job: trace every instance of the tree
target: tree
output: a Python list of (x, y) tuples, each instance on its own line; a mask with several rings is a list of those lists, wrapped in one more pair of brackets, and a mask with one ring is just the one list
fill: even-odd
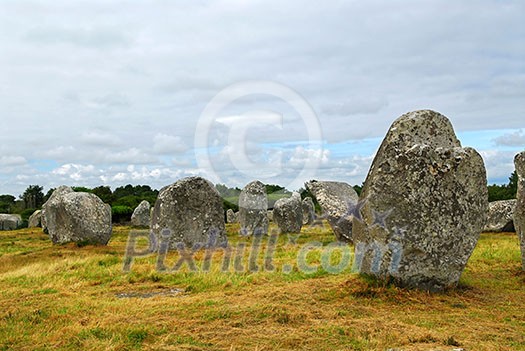
[(14, 206), (16, 198), (14, 196), (10, 195), (0, 195), (0, 213), (10, 213), (11, 211), (12, 206)]
[(99, 186), (92, 189), (92, 193), (96, 195), (104, 202), (110, 204), (112, 204), (114, 200), (114, 195), (109, 186)]
[(41, 207), (44, 202), (44, 198), (43, 187), (38, 185), (30, 185), (24, 192), (20, 197), (24, 201), (25, 209), (32, 209)]

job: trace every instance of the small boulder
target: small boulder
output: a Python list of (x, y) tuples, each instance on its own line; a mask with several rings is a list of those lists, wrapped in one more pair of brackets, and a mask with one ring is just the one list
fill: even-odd
[(515, 231), (513, 219), (514, 208), (516, 204), (515, 198), (510, 200), (506, 200), (494, 201), (489, 203), (487, 221), (483, 230), (485, 232), (513, 232)]
[(70, 242), (74, 242), (80, 244), (100, 244), (105, 245), (109, 242), (112, 230), (111, 219), (111, 207), (103, 202), (95, 194), (80, 192), (73, 192), (69, 187), (61, 187), (55, 190), (49, 200), (43, 205), (42, 214), (49, 235), (54, 244), (62, 244)]
[(226, 212), (226, 222), (229, 223), (235, 223), (236, 221), (236, 216), (235, 212), (231, 209), (228, 209)]
[(22, 223), (22, 219), (20, 215), (16, 214), (0, 214), (0, 230), (16, 230)]
[(184, 244), (186, 248), (197, 248), (207, 246), (221, 246), (227, 243), (225, 232), (225, 222), (222, 198), (211, 182), (201, 177), (187, 177), (161, 189), (154, 207), (151, 223), (151, 231), (157, 238), (159, 242), (169, 241), (169, 249), (176, 250), (180, 244)]
[(137, 227), (149, 227), (150, 225), (150, 220), (151, 206), (149, 202), (145, 200), (143, 200), (135, 209), (131, 217), (131, 225)]
[(42, 216), (42, 212), (41, 210), (37, 210), (29, 217), (28, 224), (28, 228), (40, 227), (42, 226), (41, 221)]
[(358, 196), (353, 187), (349, 184), (344, 182), (313, 180), (304, 184), (316, 199), (328, 221), (338, 241), (347, 242), (352, 242), (352, 222), (351, 209), (358, 203)]
[(307, 197), (302, 200), (303, 221), (303, 225), (312, 225), (315, 219), (315, 207), (313, 201), (310, 197)]
[(267, 217), (269, 222), (273, 222), (273, 210), (268, 210), (267, 213)]
[(282, 198), (276, 201), (273, 210), (273, 218), (282, 233), (300, 233), (303, 222), (303, 216), (301, 196), (298, 192), (293, 192), (290, 198)]
[(264, 235), (268, 233), (268, 219), (267, 214), (268, 202), (265, 185), (259, 181), (252, 181), (244, 187), (239, 196), (239, 211), (240, 233), (243, 235), (252, 235), (256, 234), (260, 235)]
[(525, 150), (515, 156), (514, 160), (516, 172), (518, 176), (518, 185), (517, 190), (516, 203), (514, 211), (514, 224), (517, 234), (519, 238), (521, 250), (522, 264), (523, 270), (525, 270)]

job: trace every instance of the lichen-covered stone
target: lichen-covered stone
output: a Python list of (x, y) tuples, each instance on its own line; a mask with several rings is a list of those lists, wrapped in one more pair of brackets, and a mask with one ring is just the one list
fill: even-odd
[(22, 219), (20, 215), (16, 214), (0, 214), (0, 230), (14, 230), (18, 228), (21, 224), (22, 223)]
[(236, 216), (235, 212), (231, 209), (228, 209), (226, 212), (226, 222), (229, 223), (235, 223), (236, 221)]
[(428, 110), (406, 113), (392, 124), (377, 153), (365, 182), (358, 207), (359, 211), (353, 218), (353, 237), (355, 248), (355, 266), (359, 272), (373, 275), (381, 279), (391, 279), (400, 286), (433, 291), (439, 291), (457, 284), (464, 268), (475, 247), (481, 231), (486, 221), (488, 202), (485, 166), (481, 157), (473, 148), (462, 148), (448, 119), (439, 113)]
[(37, 210), (33, 212), (33, 214), (29, 217), (28, 222), (28, 228), (41, 227), (42, 210)]
[(315, 216), (315, 207), (313, 201), (310, 197), (306, 197), (302, 200), (303, 220), (303, 225), (310, 225), (314, 222)]
[(210, 246), (221, 246), (226, 243), (224, 214), (222, 198), (211, 182), (201, 177), (187, 177), (161, 189), (153, 210), (151, 222), (151, 230), (159, 242), (169, 241), (169, 249), (175, 249), (182, 244), (187, 248)]
[(518, 176), (518, 182), (516, 199), (516, 203), (514, 211), (514, 225), (520, 242), (522, 262), (523, 270), (525, 270), (525, 150), (515, 156), (514, 160), (516, 172)]
[(273, 222), (273, 210), (268, 210), (267, 213), (267, 217), (269, 222)]
[(151, 218), (150, 216), (151, 212), (151, 206), (149, 202), (145, 200), (143, 200), (135, 209), (131, 217), (131, 225), (137, 227), (149, 227)]
[(72, 188), (68, 186), (63, 185), (53, 190), (53, 191), (50, 197), (42, 207), (42, 217), (41, 219), (43, 231), (47, 234), (49, 234), (48, 231), (46, 220), (46, 204), (50, 205), (54, 202), (52, 201), (57, 201), (59, 197), (66, 194), (75, 192)]
[(240, 231), (242, 235), (252, 235), (254, 234), (263, 235), (268, 233), (268, 218), (267, 216), (268, 202), (265, 185), (259, 181), (252, 181), (244, 187), (239, 196), (239, 213)]
[(45, 221), (46, 229), (53, 243), (60, 244), (71, 242), (86, 244), (100, 244), (105, 245), (109, 242), (112, 230), (111, 219), (111, 207), (103, 202), (95, 194), (80, 192), (73, 192), (71, 188), (67, 187), (61, 187), (54, 191), (51, 197), (43, 206), (42, 213), (42, 217)]
[(516, 204), (515, 198), (510, 200), (506, 200), (494, 201), (489, 203), (487, 221), (483, 230), (485, 232), (514, 232), (515, 230), (514, 226), (513, 219), (514, 208)]
[(300, 194), (296, 192), (293, 192), (290, 198), (282, 198), (276, 201), (273, 210), (273, 218), (282, 233), (300, 233), (302, 227), (303, 221), (302, 203)]
[(352, 218), (350, 209), (358, 203), (358, 195), (352, 186), (344, 182), (313, 180), (304, 184), (316, 199), (328, 221), (337, 239), (344, 242), (352, 242)]

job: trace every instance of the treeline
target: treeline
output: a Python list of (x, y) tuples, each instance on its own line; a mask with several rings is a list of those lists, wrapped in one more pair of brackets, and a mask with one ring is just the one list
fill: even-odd
[(488, 192), (489, 202), (500, 200), (505, 200), (512, 199), (516, 198), (518, 179), (518, 174), (514, 171), (509, 178), (509, 182), (504, 185), (498, 185), (494, 184), (488, 186)]

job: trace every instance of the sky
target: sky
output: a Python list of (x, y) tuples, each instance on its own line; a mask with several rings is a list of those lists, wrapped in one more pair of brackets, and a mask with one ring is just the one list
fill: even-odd
[(296, 189), (310, 179), (338, 180), (360, 185), (364, 180), (377, 149), (392, 122), (406, 112), (422, 109), (436, 110), (450, 119), (463, 146), (475, 147), (485, 160), (489, 183), (506, 183), (513, 168), (513, 156), (525, 148), (525, 4), (522, 0), (434, 1), (248, 1), (230, 0), (208, 1), (50, 1), (4, 0), (0, 6), (0, 194), (20, 195), (29, 184), (41, 184), (46, 190), (60, 185), (81, 186), (147, 184), (158, 189), (186, 176), (200, 175), (216, 183), (240, 187), (255, 179)]

